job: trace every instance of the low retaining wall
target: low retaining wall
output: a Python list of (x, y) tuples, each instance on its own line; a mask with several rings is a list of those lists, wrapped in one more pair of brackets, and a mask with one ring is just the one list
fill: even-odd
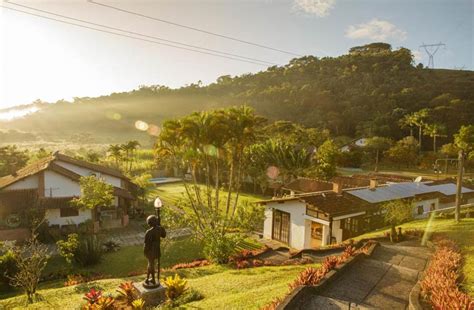
[(349, 258), (346, 262), (336, 267), (332, 270), (328, 272), (318, 284), (314, 286), (301, 286), (292, 291), (276, 308), (278, 310), (284, 310), (303, 309), (303, 305), (311, 298), (315, 295), (317, 295), (330, 283), (334, 281), (338, 278), (345, 272), (355, 263), (368, 256), (371, 256), (375, 249), (379, 244), (378, 242), (373, 242), (375, 243), (371, 244), (367, 254), (361, 253)]
[(0, 241), (23, 241), (29, 238), (30, 236), (30, 230), (26, 228), (15, 228), (17, 229), (12, 229), (0, 230)]

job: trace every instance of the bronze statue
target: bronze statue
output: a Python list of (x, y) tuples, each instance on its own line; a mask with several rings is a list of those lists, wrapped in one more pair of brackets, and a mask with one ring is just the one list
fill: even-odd
[[(161, 255), (160, 248), (160, 239), (166, 237), (166, 232), (164, 228), (160, 225), (160, 219), (155, 215), (150, 215), (146, 221), (149, 227), (152, 227), (145, 232), (144, 249), (144, 254), (148, 261), (147, 271), (147, 275), (146, 279), (143, 284), (144, 287), (150, 288), (159, 287), (160, 263), (160, 259)], [(157, 260), (158, 277), (157, 282), (155, 279), (155, 260)]]

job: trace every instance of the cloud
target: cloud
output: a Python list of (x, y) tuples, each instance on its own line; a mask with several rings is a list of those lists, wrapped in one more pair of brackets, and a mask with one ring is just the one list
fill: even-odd
[(294, 0), (294, 6), (298, 11), (302, 11), (308, 14), (315, 15), (319, 17), (324, 17), (328, 15), (329, 15), (330, 10), (334, 7), (335, 1), (336, 0)]
[(417, 50), (413, 50), (411, 51), (414, 57), (414, 59), (415, 63), (419, 63), (422, 62), (423, 58), (423, 56), (422, 52), (421, 52)]
[(387, 21), (375, 18), (368, 22), (356, 25), (350, 25), (346, 31), (346, 37), (353, 39), (368, 39), (380, 41), (384, 41), (388, 39), (393, 39), (399, 41), (405, 40), (407, 36), (406, 32), (398, 28), (393, 24)]

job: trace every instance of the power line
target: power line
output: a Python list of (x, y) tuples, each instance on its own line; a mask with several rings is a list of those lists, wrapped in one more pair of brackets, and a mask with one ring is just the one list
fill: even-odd
[(290, 55), (301, 57), (304, 56), (299, 54), (275, 48), (265, 45), (248, 41), (234, 37), (217, 33), (194, 27), (154, 17), (142, 14), (137, 12), (126, 10), (121, 8), (91, 0), (87, 0), (89, 3), (105, 7), (122, 12), (138, 16), (152, 20), (164, 23), (183, 28), (199, 32), (218, 37), (238, 42), (258, 47)]
[(182, 45), (188, 47), (195, 49), (200, 49), (214, 53), (217, 53), (233, 57), (241, 58), (253, 62), (258, 62), (263, 64), (272, 65), (276, 65), (278, 64), (262, 60), (239, 55), (235, 54), (212, 49), (202, 47), (179, 42), (158, 37), (144, 34), (119, 28), (113, 27), (76, 18), (56, 13), (49, 11), (43, 10), (9, 1), (6, 1), (6, 3), (39, 12), (67, 19), (72, 20), (91, 25), (109, 29), (126, 33), (133, 35), (136, 35), (157, 40), (174, 44)]

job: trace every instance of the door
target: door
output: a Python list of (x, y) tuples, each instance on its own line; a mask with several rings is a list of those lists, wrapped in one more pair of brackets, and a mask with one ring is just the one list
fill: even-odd
[(323, 225), (319, 223), (313, 222), (311, 222), (311, 248), (318, 248), (321, 246), (322, 242), (323, 229)]
[(273, 222), (272, 239), (277, 240), (284, 243), (289, 244), (290, 228), (290, 215), (289, 213), (274, 209), (273, 212)]

